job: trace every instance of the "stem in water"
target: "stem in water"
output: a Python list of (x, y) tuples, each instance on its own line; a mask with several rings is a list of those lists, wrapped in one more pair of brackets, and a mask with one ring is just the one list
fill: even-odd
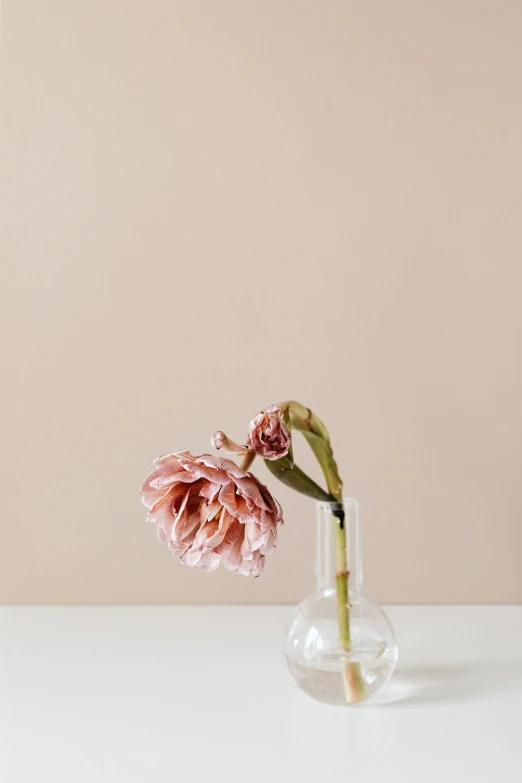
[[(332, 511), (337, 520), (336, 525), (336, 583), (339, 638), (342, 649), (351, 653), (349, 590), (349, 575), (347, 553), (347, 540), (344, 509), (342, 505)], [(350, 703), (356, 703), (362, 701), (366, 698), (366, 689), (360, 666), (358, 662), (345, 661), (343, 665), (343, 680), (346, 700)]]

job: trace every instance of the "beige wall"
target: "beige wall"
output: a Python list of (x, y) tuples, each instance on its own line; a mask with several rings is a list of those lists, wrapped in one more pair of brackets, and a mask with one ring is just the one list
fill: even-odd
[[(0, 556), (0, 601), (7, 603), (283, 602), (298, 600), (311, 587), (314, 502), (295, 496), (259, 469), (283, 503), (287, 524), (260, 580), (182, 568), (158, 542), (138, 498), (139, 484), (157, 453), (187, 448), (203, 452), (217, 426), (241, 440), (248, 420), (260, 407), (293, 396), (312, 406), (329, 424), (348, 492), (363, 499), (366, 593), (384, 602), (516, 602), (522, 600), (521, 251), (522, 139), (522, 5), (515, 0), (329, 2), (264, 0), (4, 0), (2, 25), (1, 242), (4, 336), (1, 470), (4, 483)], [(311, 464), (301, 443), (301, 461)]]

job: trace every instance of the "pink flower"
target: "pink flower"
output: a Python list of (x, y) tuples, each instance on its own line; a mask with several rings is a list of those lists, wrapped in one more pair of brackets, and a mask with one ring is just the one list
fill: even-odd
[(242, 446), (229, 439), (224, 432), (217, 430), (211, 438), (211, 445), (217, 450), (223, 449), (228, 452), (240, 455), (246, 455), (249, 449), (245, 446)]
[(291, 437), (287, 427), (281, 415), (281, 409), (276, 405), (271, 405), (255, 417), (249, 424), (249, 433), (246, 445), (258, 455), (265, 459), (274, 460), (284, 456), (288, 453), (291, 443)]
[(231, 460), (204, 455), (196, 457), (185, 451), (162, 456), (155, 461), (155, 468), (145, 480), (141, 488), (142, 500), (149, 510), (147, 519), (157, 525), (158, 536), (185, 565), (195, 565), (207, 571), (215, 570), (221, 562), (225, 568), (246, 575), (260, 576), (264, 565), (264, 559), (275, 547), (278, 525), (283, 523), (281, 507), (268, 490), (252, 473), (242, 470)]

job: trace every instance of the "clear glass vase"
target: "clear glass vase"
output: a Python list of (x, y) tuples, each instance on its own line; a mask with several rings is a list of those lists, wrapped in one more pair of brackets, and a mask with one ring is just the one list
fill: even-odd
[(374, 697), (386, 685), (395, 668), (398, 652), (391, 624), (383, 610), (376, 604), (365, 598), (361, 592), (362, 573), (359, 522), (359, 503), (356, 499), (345, 498), (342, 503), (318, 502), (317, 507), (317, 533), (316, 586), (314, 592), (297, 606), (287, 632), (286, 655), (288, 666), (298, 686), (307, 694), (320, 701), (337, 705), (351, 705), (360, 703)]

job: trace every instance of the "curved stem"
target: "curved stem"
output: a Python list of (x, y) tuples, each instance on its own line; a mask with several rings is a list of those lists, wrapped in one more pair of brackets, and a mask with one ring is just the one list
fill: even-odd
[[(347, 537), (345, 523), (345, 511), (343, 505), (343, 485), (334, 456), (328, 431), (322, 421), (308, 408), (294, 400), (287, 400), (278, 404), (285, 422), (290, 430), (300, 431), (307, 441), (319, 463), (325, 478), (327, 486), (326, 493), (299, 469), (293, 462), (293, 454), (288, 458), (284, 458), (272, 463), (265, 461), (270, 470), (282, 481), (296, 490), (321, 500), (326, 500), (336, 503), (333, 513), (337, 519), (336, 530), (336, 576), (337, 610), (340, 646), (346, 652), (351, 652), (349, 592), (349, 569), (347, 551)], [(357, 702), (365, 699), (365, 685), (359, 662), (345, 661), (343, 665), (343, 678), (347, 702)]]

